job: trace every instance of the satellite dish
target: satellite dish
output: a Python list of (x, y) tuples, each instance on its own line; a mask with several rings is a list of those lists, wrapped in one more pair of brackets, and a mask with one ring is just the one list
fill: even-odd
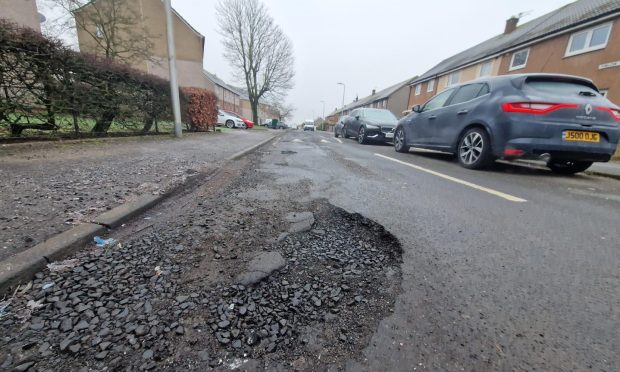
[(38, 13), (39, 17), (39, 22), (42, 23), (46, 22), (46, 18), (42, 13)]

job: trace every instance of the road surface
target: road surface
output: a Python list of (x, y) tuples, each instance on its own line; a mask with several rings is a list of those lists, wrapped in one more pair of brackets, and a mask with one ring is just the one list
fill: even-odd
[[(462, 168), (449, 156), (422, 152), (399, 154), (387, 145), (359, 145), (352, 139), (337, 139), (324, 132), (290, 132), (277, 142), (264, 161), (268, 170), (277, 175), (280, 183), (294, 184), (310, 180), (312, 197), (325, 197), (332, 203), (351, 212), (358, 212), (383, 225), (400, 240), (404, 247), (402, 292), (398, 298), (393, 315), (383, 320), (360, 360), (348, 362), (348, 369), (389, 370), (616, 370), (620, 364), (618, 349), (620, 342), (620, 294), (618, 290), (620, 262), (620, 181), (584, 175), (568, 177), (554, 175), (545, 170), (500, 163), (490, 171), (473, 171)], [(286, 166), (275, 165), (286, 152)]]

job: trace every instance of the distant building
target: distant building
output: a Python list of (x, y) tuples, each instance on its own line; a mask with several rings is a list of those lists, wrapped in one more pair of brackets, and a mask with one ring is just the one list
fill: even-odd
[[(136, 25), (136, 30), (147, 30), (153, 44), (151, 60), (131, 61), (132, 67), (161, 77), (165, 79), (169, 78), (167, 40), (165, 10), (163, 2), (159, 0), (125, 0), (128, 6), (136, 7), (137, 12), (140, 16), (139, 24)], [(195, 87), (208, 89), (212, 86), (203, 73), (204, 45), (205, 37), (196, 30), (179, 14), (173, 10), (173, 19), (175, 46), (177, 57), (178, 81), (181, 87)], [(78, 27), (77, 32), (80, 51), (90, 53), (99, 54), (103, 52), (98, 44), (91, 35), (98, 35), (97, 24), (87, 24), (88, 31)], [(88, 11), (92, 11), (92, 7), (95, 2), (110, 1), (113, 0), (94, 0), (74, 12), (75, 17), (85, 17)]]
[(40, 24), (41, 20), (41, 16), (38, 12), (36, 0), (0, 0), (0, 18), (4, 18), (23, 26), (31, 28), (41, 33), (41, 28)]
[(338, 109), (331, 113), (326, 117), (326, 121), (331, 125), (336, 124), (341, 114), (347, 114), (353, 110), (360, 107), (387, 109), (393, 113), (399, 119), (408, 108), (409, 93), (410, 89), (409, 84), (417, 78), (415, 77), (398, 83), (377, 92), (373, 90), (371, 95), (356, 100), (342, 108)]
[(410, 83), (409, 107), (424, 103), (438, 92), (452, 85), (475, 79), (479, 77), (532, 72), (559, 73), (583, 76), (589, 78), (615, 103), (620, 103), (620, 0), (579, 0), (519, 26), (517, 17), (508, 18), (503, 33), (446, 59)]

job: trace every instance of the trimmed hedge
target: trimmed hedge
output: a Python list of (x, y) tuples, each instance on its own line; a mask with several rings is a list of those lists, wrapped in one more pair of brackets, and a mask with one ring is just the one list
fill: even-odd
[(197, 131), (208, 131), (209, 126), (213, 126), (214, 130), (217, 122), (217, 115), (218, 111), (217, 106), (217, 96), (212, 92), (204, 89), (196, 88), (182, 88), (181, 91), (183, 99), (184, 113), (186, 117), (185, 121), (189, 122), (191, 129)]

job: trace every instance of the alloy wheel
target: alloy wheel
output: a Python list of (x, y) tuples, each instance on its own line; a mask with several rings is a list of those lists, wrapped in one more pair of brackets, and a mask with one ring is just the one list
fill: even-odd
[(405, 139), (404, 133), (402, 129), (399, 129), (396, 133), (394, 141), (395, 141), (395, 147), (397, 151), (401, 151), (404, 145)]
[(483, 152), (484, 148), (484, 139), (479, 133), (475, 132), (469, 132), (463, 139), (459, 148), (459, 156), (461, 160), (464, 164), (470, 165), (475, 163), (481, 156)]
[(365, 141), (365, 128), (361, 126), (358, 135), (358, 143), (363, 144)]

